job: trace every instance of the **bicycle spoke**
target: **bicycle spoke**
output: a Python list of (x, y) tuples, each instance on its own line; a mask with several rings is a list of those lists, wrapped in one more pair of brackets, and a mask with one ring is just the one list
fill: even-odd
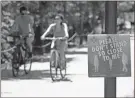
[(60, 72), (62, 79), (65, 78), (66, 74), (66, 57), (65, 60), (61, 63)]
[(32, 64), (32, 58), (29, 58), (29, 54), (28, 53), (26, 49), (25, 56), (24, 62), (25, 60), (24, 68), (25, 74), (26, 74), (30, 73)]
[(26, 60), (25, 59), (24, 70), (27, 75), (29, 72), (30, 72), (32, 64), (32, 60), (30, 59)]
[(60, 69), (59, 71), (60, 68), (58, 67), (58, 63), (57, 59), (58, 61), (57, 56), (57, 52), (55, 51), (53, 51), (51, 55), (50, 62), (50, 71), (51, 77), (53, 81), (56, 81), (60, 79)]
[(19, 60), (20, 60), (19, 55), (18, 53), (14, 53), (13, 55), (12, 68), (12, 72), (14, 77), (17, 77), (18, 75), (20, 65)]

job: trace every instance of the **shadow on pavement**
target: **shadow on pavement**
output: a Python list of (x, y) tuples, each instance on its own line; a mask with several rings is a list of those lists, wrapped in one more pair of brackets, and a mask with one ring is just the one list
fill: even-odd
[[(35, 79), (39, 80), (37, 79), (51, 78), (50, 74), (50, 70), (49, 69), (45, 70), (32, 70), (30, 73), (30, 74), (25, 75), (23, 70), (20, 71), (20, 75), (17, 77), (13, 77), (12, 72), (12, 70), (10, 69), (4, 69), (6, 70), (2, 70), (1, 73), (1, 80), (14, 80), (12, 81), (16, 80), (14, 81), (19, 80), (35, 80), (33, 79), (37, 80)], [(42, 56), (44, 55), (37, 55), (39, 56), (34, 56), (33, 58), (33, 62), (43, 62), (44, 63), (45, 62), (49, 62), (49, 56), (48, 55)], [(83, 51), (75, 52), (76, 51), (73, 51), (65, 53), (68, 54), (86, 54), (88, 53)], [(71, 58), (66, 58), (67, 63), (68, 63), (74, 60), (74, 57), (69, 57)], [(66, 78), (67, 79), (61, 80), (64, 81), (70, 81), (71, 83), (71, 80), (70, 80)], [(74, 75), (72, 74), (67, 74), (70, 75)]]
[(63, 82), (73, 82), (73, 81), (67, 78), (63, 78), (65, 79), (61, 79), (56, 81), (52, 81), (52, 83)]
[[(8, 80), (6, 81), (10, 80), (14, 81), (21, 80), (37, 80), (49, 78), (51, 79), (50, 72), (50, 70), (36, 70), (32, 71), (28, 74), (26, 75), (23, 70), (20, 70), (19, 75), (18, 77), (13, 77), (12, 72), (12, 70), (2, 70), (1, 73), (1, 80)], [(64, 81), (67, 82), (65, 81), (69, 82), (72, 82), (70, 79), (66, 78), (64, 79), (56, 82)], [(71, 76), (75, 74), (67, 74), (67, 76)]]
[(13, 77), (12, 72), (12, 70), (3, 70), (1, 73), (1, 80), (27, 80), (40, 79), (47, 78), (51, 78), (50, 75), (50, 70), (36, 70), (32, 71), (28, 74), (25, 74), (23, 70), (20, 70), (19, 75), (18, 77)]
[(60, 81), (70, 82), (74, 82), (73, 81), (67, 78), (64, 79)]
[[(19, 72), (19, 76), (17, 77), (13, 77), (11, 68), (9, 69), (5, 69), (1, 71), (1, 80), (18, 80), (18, 79), (23, 80), (27, 80), (31, 79), (29, 80), (36, 79), (51, 78), (50, 74), (50, 70), (49, 69), (45, 70), (31, 70), (30, 74), (27, 74), (27, 76), (24, 72), (24, 70), (20, 70)], [(74, 58), (68, 58), (66, 59), (67, 63), (72, 61)], [(49, 62), (49, 58), (44, 58), (44, 62)], [(34, 62), (41, 62), (37, 60), (37, 61)], [(35, 66), (34, 64), (33, 68)]]

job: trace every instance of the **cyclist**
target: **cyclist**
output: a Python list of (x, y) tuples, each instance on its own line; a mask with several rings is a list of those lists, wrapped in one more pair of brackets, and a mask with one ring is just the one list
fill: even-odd
[(19, 30), (15, 32), (17, 33), (17, 35), (24, 37), (26, 37), (26, 44), (28, 48), (29, 53), (29, 57), (32, 57), (32, 44), (34, 40), (34, 33), (33, 26), (34, 22), (31, 16), (27, 14), (28, 11), (26, 7), (22, 6), (21, 8), (20, 6), (20, 15), (16, 18), (12, 29), (16, 29), (12, 31)]
[[(41, 37), (41, 40), (43, 40), (47, 34), (51, 31), (52, 31), (53, 35), (53, 36), (57, 38), (57, 37), (66, 38), (67, 39), (69, 37), (67, 24), (63, 22), (64, 20), (64, 16), (61, 14), (59, 14), (55, 16), (55, 23), (50, 24), (50, 25), (46, 31)], [(61, 64), (62, 66), (63, 64), (63, 66), (60, 67), (64, 68), (64, 65), (63, 62), (64, 64), (64, 51), (65, 53), (66, 45), (67, 41), (65, 40), (57, 40), (55, 43), (57, 49), (60, 54)], [(54, 46), (54, 42), (52, 42), (51, 48), (55, 47)]]

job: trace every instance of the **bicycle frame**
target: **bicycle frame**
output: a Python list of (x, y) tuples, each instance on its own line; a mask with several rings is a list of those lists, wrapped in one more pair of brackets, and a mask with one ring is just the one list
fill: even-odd
[[(57, 40), (58, 39), (58, 40), (62, 40), (61, 38), (46, 38), (44, 39), (52, 40), (54, 44), (52, 48), (51, 46), (51, 51), (50, 64), (50, 71), (52, 80), (55, 81), (55, 80), (53, 76), (54, 76), (52, 69), (53, 71), (53, 67), (54, 67), (56, 72), (55, 74), (57, 77), (57, 72), (59, 68), (60, 70), (61, 80), (62, 78), (63, 80), (66, 74), (66, 67), (64, 68), (65, 72), (63, 74), (63, 69), (61, 65), (61, 60), (59, 51), (57, 49), (57, 45), (55, 44)], [(52, 63), (53, 59), (57, 60), (54, 62), (56, 63)], [(55, 54), (55, 57), (53, 57), (53, 54)], [(64, 40), (66, 39), (63, 39), (63, 41)], [(66, 64), (66, 60), (65, 63)], [(67, 65), (65, 65), (65, 66), (66, 66)], [(57, 80), (57, 79), (56, 78), (56, 80)]]
[(56, 38), (48, 38), (50, 37), (46, 38), (48, 39), (52, 40), (51, 39), (55, 41), (53, 41), (54, 45), (51, 49), (51, 51), (56, 51), (57, 55), (57, 58), (60, 60), (57, 60), (59, 65), (60, 65), (60, 61), (61, 61), (60, 57), (60, 53), (57, 49), (56, 41), (59, 40), (64, 40), (66, 39)]
[[(21, 66), (23, 63), (24, 67), (25, 74), (28, 74), (29, 73), (31, 69), (32, 59), (30, 59), (26, 56), (28, 56), (28, 51), (26, 47), (26, 41), (25, 41), (27, 37), (27, 36), (22, 38), (18, 37), (19, 40), (20, 38), (19, 42), (17, 42), (15, 50), (13, 53), (13, 56), (15, 56), (16, 59), (14, 59), (13, 60), (13, 64), (12, 66), (13, 68), (12, 67), (13, 75), (16, 77), (19, 71), (20, 66)], [(27, 63), (25, 62), (30, 61), (30, 66), (28, 70), (27, 69), (26, 65)], [(16, 64), (20, 64), (17, 66), (17, 70), (14, 66), (14, 63), (16, 66)], [(16, 57), (17, 54), (19, 58), (20, 59), (16, 58)], [(17, 74), (15, 74), (15, 69), (17, 72)], [(16, 41), (15, 40), (17, 39), (14, 39), (14, 44)], [(22, 53), (24, 50), (24, 54)], [(14, 61), (15, 60), (15, 64)]]

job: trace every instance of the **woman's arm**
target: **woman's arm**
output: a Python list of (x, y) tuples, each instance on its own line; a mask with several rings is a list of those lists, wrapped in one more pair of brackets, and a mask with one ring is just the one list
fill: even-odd
[(52, 27), (56, 25), (57, 24), (51, 24), (47, 29), (45, 33), (40, 37), (43, 38), (50, 32), (50, 31)]
[(69, 37), (67, 24), (65, 23), (63, 23), (64, 27), (65, 34), (67, 38)]

